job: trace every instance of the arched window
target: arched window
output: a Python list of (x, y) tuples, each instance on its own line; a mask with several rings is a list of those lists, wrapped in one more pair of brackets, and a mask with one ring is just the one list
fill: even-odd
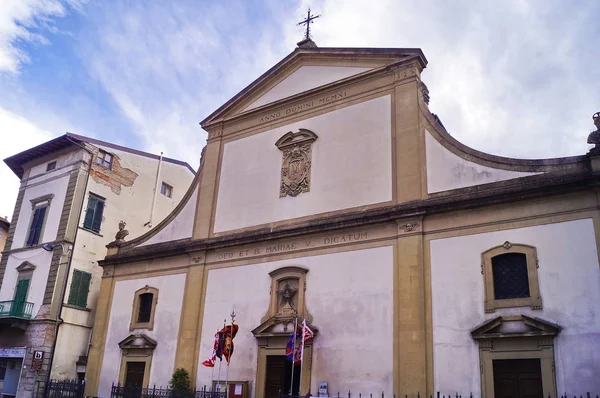
[(130, 327), (131, 330), (136, 329), (146, 329), (151, 330), (153, 329), (154, 319), (158, 297), (158, 289), (147, 286), (146, 285), (145, 287), (136, 291), (134, 298), (133, 309)]
[(543, 307), (539, 291), (537, 272), (538, 262), (536, 249), (531, 246), (520, 244), (513, 244), (508, 241), (503, 244), (488, 250), (482, 254), (482, 272), (485, 284), (485, 312), (494, 312), (496, 308), (518, 307), (529, 306), (533, 309), (539, 309)]

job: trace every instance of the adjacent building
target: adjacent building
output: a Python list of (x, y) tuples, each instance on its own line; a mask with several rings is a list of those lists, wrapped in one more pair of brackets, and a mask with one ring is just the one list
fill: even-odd
[(49, 366), (52, 379), (84, 379), (89, 345), (102, 273), (97, 261), (105, 256), (106, 244), (114, 239), (121, 220), (126, 220), (130, 237), (140, 236), (174, 210), (181, 201), (196, 173), (187, 163), (72, 134), (67, 134), (8, 158), (4, 161), (21, 181), (19, 192), (0, 266), (0, 377), (3, 396), (31, 397), (43, 389)]
[(10, 227), (10, 223), (7, 218), (1, 217), (0, 218), (0, 260), (2, 255), (3, 254), (1, 254), (5, 246), (8, 235), (8, 231)]
[[(458, 143), (429, 109), (429, 93), (420, 76), (428, 61), (420, 49), (390, 48), (319, 48), (306, 39), (290, 54), (200, 123), (209, 134), (198, 174), (179, 205), (164, 221), (137, 239), (116, 240), (100, 264), (103, 270), (87, 374), (87, 394), (104, 398), (122, 396), (119, 386), (167, 386), (175, 368), (187, 369), (197, 389), (230, 382), (230, 397), (274, 398), (286, 392), (338, 395), (433, 396), (438, 392), (493, 398), (556, 397), (558, 392), (575, 395), (600, 392), (600, 323), (599, 212), (600, 149), (581, 156), (538, 160), (513, 159), (483, 153)], [(233, 311), (238, 328), (231, 364), (208, 368), (201, 363), (212, 355), (215, 333)], [(306, 320), (315, 337), (306, 345), (301, 369), (285, 359), (286, 346), (296, 322)]]

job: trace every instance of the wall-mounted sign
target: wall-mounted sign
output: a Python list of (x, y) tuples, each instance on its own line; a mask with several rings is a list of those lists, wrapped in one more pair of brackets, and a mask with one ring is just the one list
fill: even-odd
[(34, 351), (34, 354), (32, 360), (31, 369), (37, 371), (41, 370), (43, 364), (44, 352), (42, 351)]
[(17, 347), (19, 348), (0, 348), (0, 358), (23, 358), (25, 355), (26, 349), (22, 347)]

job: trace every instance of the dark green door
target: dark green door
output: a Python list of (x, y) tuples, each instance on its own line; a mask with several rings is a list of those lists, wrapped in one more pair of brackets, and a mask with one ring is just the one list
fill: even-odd
[(23, 317), (23, 314), (29, 285), (30, 281), (29, 279), (23, 279), (18, 281), (15, 293), (13, 304), (11, 308), (11, 316), (19, 317)]

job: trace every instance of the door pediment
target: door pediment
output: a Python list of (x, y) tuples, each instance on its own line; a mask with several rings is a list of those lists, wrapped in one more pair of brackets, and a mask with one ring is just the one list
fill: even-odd
[(152, 350), (157, 347), (157, 342), (153, 339), (144, 334), (132, 334), (117, 344), (119, 345), (119, 347), (124, 350), (127, 349), (148, 349)]
[(558, 325), (540, 318), (534, 318), (524, 315), (516, 316), (499, 316), (488, 320), (471, 330), (472, 339), (479, 340), (505, 338), (525, 337), (554, 336), (558, 335), (562, 328)]
[[(291, 317), (273, 316), (251, 331), (256, 338), (280, 337), (285, 336), (287, 339), (292, 334), (296, 320), (296, 318)], [(312, 330), (315, 335), (318, 333), (318, 329), (307, 320), (307, 326)], [(301, 320), (298, 318), (298, 327), (301, 327)]]

